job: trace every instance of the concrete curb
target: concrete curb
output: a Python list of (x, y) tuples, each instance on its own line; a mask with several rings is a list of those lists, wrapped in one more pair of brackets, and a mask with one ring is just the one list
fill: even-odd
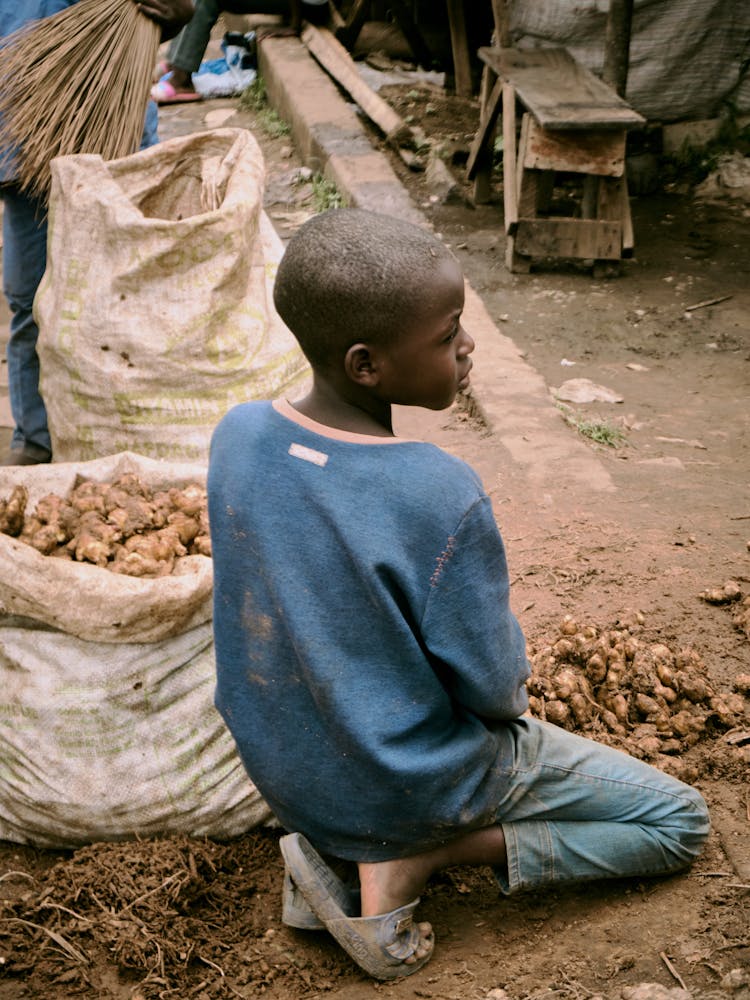
[[(353, 105), (345, 103), (335, 85), (297, 37), (268, 37), (259, 45), (259, 66), (271, 105), (289, 125), (296, 149), (307, 166), (334, 182), (349, 205), (401, 217), (429, 229), (431, 225), (401, 184), (387, 157), (375, 149)], [(587, 491), (607, 492), (615, 489), (609, 473), (589, 448), (566, 427), (553, 403), (543, 378), (523, 361), (515, 344), (497, 328), (479, 296), (467, 282), (465, 324), (476, 342), (471, 394), (477, 413), (537, 489), (584, 485)]]

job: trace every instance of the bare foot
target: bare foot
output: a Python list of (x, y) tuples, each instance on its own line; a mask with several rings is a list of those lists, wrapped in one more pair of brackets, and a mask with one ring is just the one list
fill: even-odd
[[(362, 916), (373, 916), (389, 912), (411, 901), (422, 892), (429, 876), (432, 872), (428, 855), (418, 855), (411, 858), (374, 863), (362, 863), (358, 864), (360, 881)], [(430, 954), (434, 947), (434, 937), (432, 925), (426, 921), (415, 924), (420, 935), (414, 954), (404, 960), (405, 964), (412, 964)]]
[(182, 92), (187, 92), (194, 91), (194, 87), (192, 81), (192, 75), (185, 71), (176, 67), (170, 67), (170, 81), (176, 90)]
[(362, 863), (358, 864), (360, 881), (362, 908), (362, 916), (373, 916), (387, 913), (411, 901), (422, 892), (429, 877), (436, 869), (431, 862), (432, 852), (403, 859), (397, 859), (375, 863)]
[(361, 889), (362, 916), (371, 916), (384, 914), (411, 901), (423, 891), (430, 876), (441, 869), (457, 865), (505, 865), (507, 860), (504, 835), (500, 826), (493, 826), (471, 832), (436, 848), (410, 857), (374, 863), (358, 863)]

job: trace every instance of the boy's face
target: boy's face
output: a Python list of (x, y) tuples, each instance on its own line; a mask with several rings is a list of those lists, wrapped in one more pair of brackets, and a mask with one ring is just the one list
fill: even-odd
[(419, 303), (394, 344), (380, 351), (380, 377), (378, 389), (382, 399), (390, 403), (423, 407), (434, 410), (444, 409), (452, 403), (458, 390), (467, 388), (472, 361), (469, 356), (475, 347), (474, 341), (461, 325), (460, 319), (464, 304), (464, 281), (460, 266), (451, 258), (446, 258), (439, 263), (424, 289)]

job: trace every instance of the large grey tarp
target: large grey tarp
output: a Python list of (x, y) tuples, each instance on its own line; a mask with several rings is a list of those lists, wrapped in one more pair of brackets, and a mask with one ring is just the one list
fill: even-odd
[[(633, 108), (652, 121), (669, 122), (710, 118), (732, 109), (739, 113), (750, 113), (750, 0), (635, 0), (633, 17), (627, 99)], [(604, 59), (604, 41), (609, 0), (511, 0), (510, 22), (513, 44), (520, 47), (559, 45), (566, 47), (582, 64), (601, 76)]]

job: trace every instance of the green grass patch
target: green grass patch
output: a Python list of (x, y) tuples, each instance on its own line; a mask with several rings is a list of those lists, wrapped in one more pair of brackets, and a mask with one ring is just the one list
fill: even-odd
[(264, 79), (258, 74), (253, 81), (241, 94), (239, 98), (239, 106), (242, 111), (257, 111), (267, 105), (267, 93)]
[(627, 444), (627, 437), (623, 431), (606, 420), (589, 420), (579, 417), (569, 407), (558, 406), (565, 422), (572, 427), (582, 436), (596, 443), (609, 447), (616, 448)]
[(331, 209), (337, 209), (343, 207), (343, 197), (334, 183), (328, 180), (321, 174), (316, 174), (311, 178), (312, 196), (313, 205), (317, 213), (321, 213)]
[(279, 138), (287, 135), (291, 132), (290, 125), (279, 116), (268, 104), (265, 82), (259, 74), (250, 86), (243, 91), (239, 99), (239, 109), (255, 114), (258, 125), (272, 138)]

